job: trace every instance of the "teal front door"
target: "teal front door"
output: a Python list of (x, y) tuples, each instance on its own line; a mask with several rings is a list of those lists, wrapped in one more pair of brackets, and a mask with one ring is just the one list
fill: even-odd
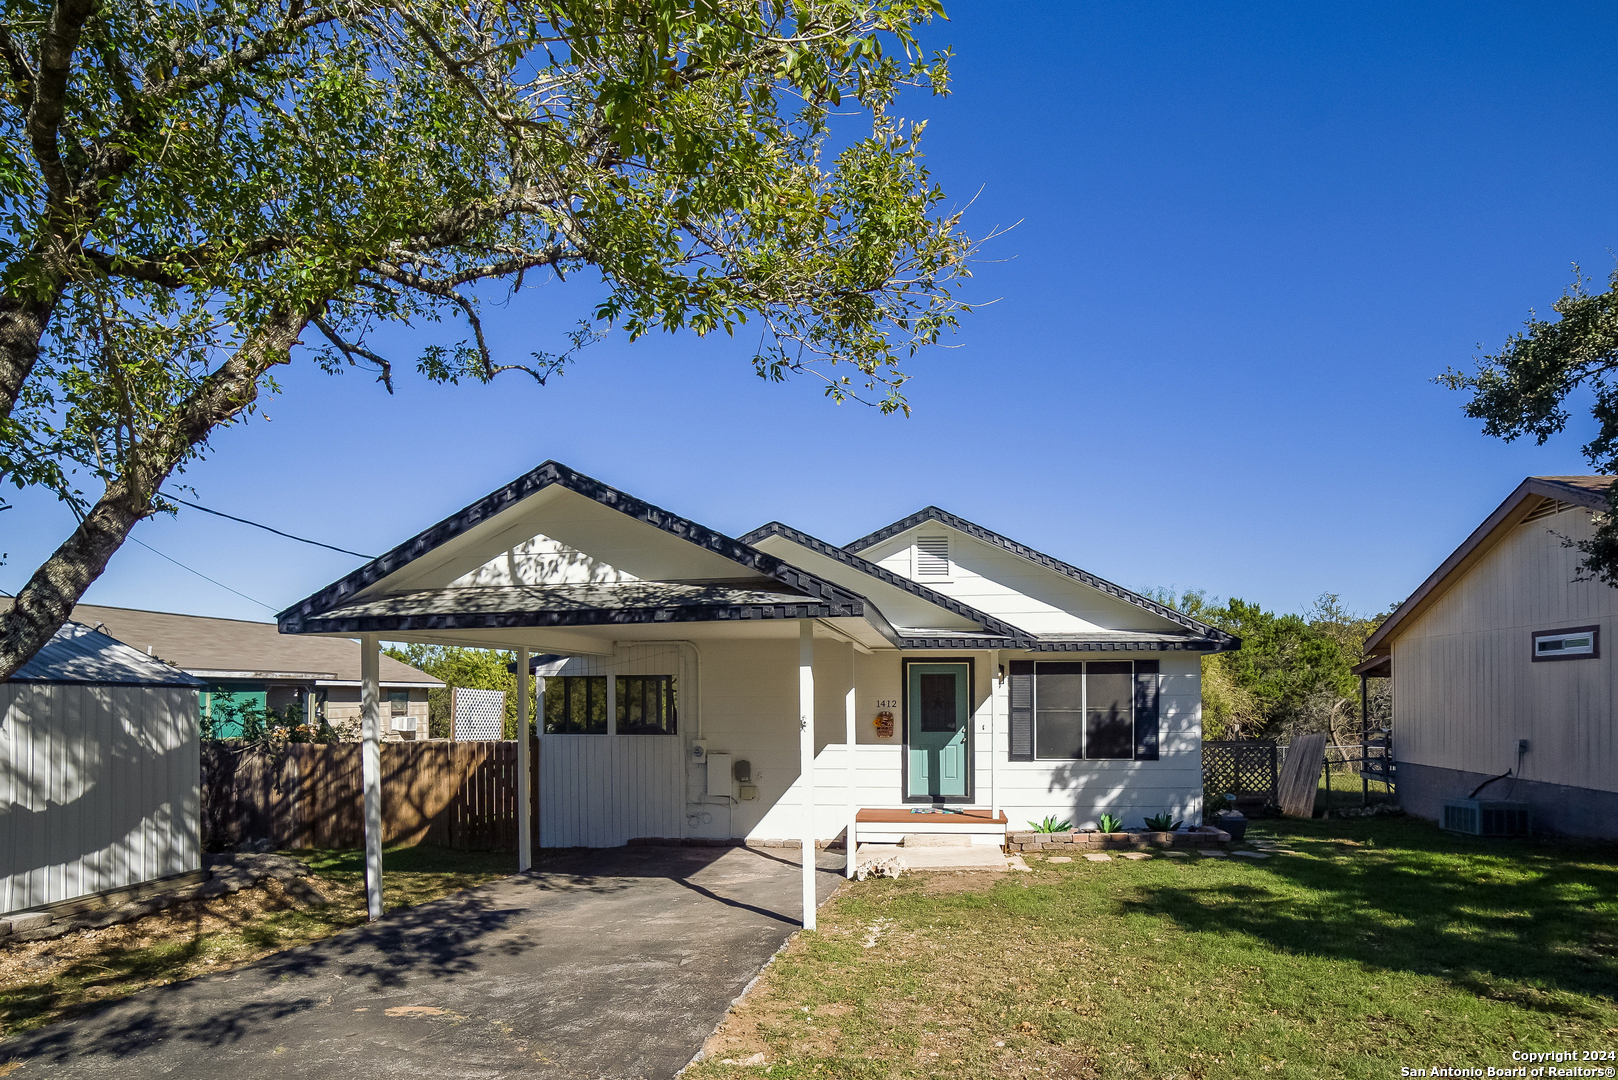
[(968, 732), (969, 728), (968, 665), (953, 663), (916, 663), (907, 667), (907, 795), (912, 798), (963, 799), (968, 796)]

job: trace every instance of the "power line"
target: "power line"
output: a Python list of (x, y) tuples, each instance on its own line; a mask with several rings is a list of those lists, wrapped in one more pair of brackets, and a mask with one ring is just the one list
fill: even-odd
[(177, 503), (217, 516), (259, 528), (289, 539), (369, 560), (377, 557), (343, 549), (339, 547), (293, 535), (263, 524), (208, 508), (168, 495), (166, 497)]
[(170, 562), (210, 582), (258, 605), (272, 612), (276, 613), (277, 609), (220, 582), (159, 551), (135, 537), (129, 535), (128, 539)]

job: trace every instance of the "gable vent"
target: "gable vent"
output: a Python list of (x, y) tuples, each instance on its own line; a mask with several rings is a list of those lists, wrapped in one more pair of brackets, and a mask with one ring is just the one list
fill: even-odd
[(918, 537), (916, 541), (915, 558), (916, 577), (921, 578), (947, 578), (949, 574), (948, 536), (936, 536), (934, 537)]
[(1524, 522), (1531, 522), (1555, 515), (1564, 511), (1573, 509), (1575, 505), (1546, 497), (1537, 507), (1524, 518)]

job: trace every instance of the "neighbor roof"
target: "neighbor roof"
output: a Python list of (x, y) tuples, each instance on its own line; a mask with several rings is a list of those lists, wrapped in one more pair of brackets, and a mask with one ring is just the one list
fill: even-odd
[(1382, 624), (1366, 641), (1363, 652), (1369, 657), (1390, 653), (1392, 640), (1401, 632), (1401, 628), (1430, 606), (1453, 584), (1492, 549), (1513, 528), (1534, 513), (1555, 503), (1594, 510), (1606, 508), (1608, 490), (1618, 477), (1592, 475), (1588, 476), (1543, 476), (1526, 478), (1506, 499)]
[[(929, 506), (849, 544), (843, 549), (855, 555), (927, 522), (937, 522), (973, 538), (1001, 548), (1038, 566), (1076, 581), (1184, 627), (1205, 639), (1217, 650), (1240, 649), (1240, 639), (1226, 632), (1041, 552), (935, 506)], [(1086, 647), (1075, 637), (1069, 648), (1082, 649)], [(1053, 635), (1041, 635), (1041, 642), (1055, 639)], [(1109, 641), (1117, 635), (1107, 634)]]
[(9, 681), (31, 683), (64, 683), (130, 686), (205, 687), (206, 682), (134, 649), (105, 633), (84, 624), (70, 621), (59, 628), (46, 643)]
[[(87, 626), (104, 628), (108, 634), (142, 654), (148, 654), (181, 669), (212, 678), (277, 679), (346, 683), (360, 680), (360, 650), (356, 642), (334, 638), (302, 638), (282, 636), (271, 623), (81, 604), (73, 609), (70, 618)], [(380, 676), (382, 683), (434, 687), (442, 685), (438, 680), (385, 654), (381, 658)]]

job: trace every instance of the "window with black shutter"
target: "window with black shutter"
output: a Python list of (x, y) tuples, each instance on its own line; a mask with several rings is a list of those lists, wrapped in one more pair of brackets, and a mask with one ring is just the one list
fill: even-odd
[(1034, 661), (1012, 661), (1009, 665), (1008, 686), (1009, 704), (1009, 761), (1034, 761)]
[(1160, 663), (1155, 660), (1057, 661), (1014, 661), (1009, 664), (1009, 760), (1157, 760), (1159, 755)]

